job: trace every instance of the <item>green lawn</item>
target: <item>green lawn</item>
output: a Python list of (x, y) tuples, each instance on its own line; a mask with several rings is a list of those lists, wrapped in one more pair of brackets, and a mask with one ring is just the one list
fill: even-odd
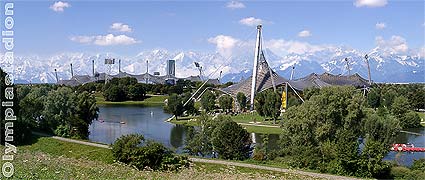
[[(272, 134), (280, 134), (281, 132), (281, 128), (277, 127), (266, 127), (251, 125), (242, 125), (248, 132), (253, 133)], [(198, 120), (196, 116), (194, 117), (190, 116), (192, 117), (178, 117), (178, 120), (173, 119), (169, 122), (176, 124), (179, 124), (189, 126), (198, 126), (200, 125)], [(239, 115), (237, 116), (232, 116), (232, 120), (239, 123), (247, 123), (247, 124), (251, 121), (243, 120), (243, 115)], [(267, 123), (259, 123), (262, 124), (268, 125)]]
[(242, 125), (248, 132), (253, 133), (270, 134), (281, 134), (282, 130), (281, 128), (277, 127), (264, 127), (256, 126)]
[[(254, 122), (258, 124), (271, 125), (275, 125), (277, 124), (273, 124), (273, 120), (271, 119), (267, 119), (257, 114), (259, 113), (252, 113), (254, 114), (248, 113), (242, 113), (235, 116), (231, 116), (231, 119), (236, 122), (241, 123), (252, 123)], [(279, 124), (280, 120), (277, 120), (276, 123)]]
[(17, 146), (18, 151), (13, 162), (15, 168), (14, 179), (110, 179), (198, 179), (202, 180), (207, 179), (299, 179), (314, 179), (310, 177), (294, 174), (232, 166), (202, 163), (193, 163), (190, 168), (184, 169), (177, 172), (140, 171), (120, 163), (114, 162), (111, 150), (107, 149), (60, 141), (49, 137), (42, 137), (34, 136), (33, 140), (29, 145)]
[(132, 101), (114, 102), (106, 101), (101, 93), (96, 93), (95, 95), (96, 103), (99, 105), (135, 105), (154, 106), (160, 106), (164, 105), (164, 100), (168, 98), (168, 96), (167, 95), (155, 96), (151, 96), (147, 95), (147, 98), (142, 101)]
[(90, 146), (79, 144), (57, 140), (49, 137), (42, 137), (33, 135), (32, 143), (29, 145), (20, 146), (19, 149), (20, 151), (39, 152), (49, 154), (55, 156), (62, 156), (70, 158), (85, 159), (94, 161), (98, 161), (106, 163), (112, 163), (113, 161), (112, 153), (110, 149), (107, 149)]
[(418, 112), (416, 113), (420, 116), (421, 120), (421, 125), (424, 126), (425, 126), (425, 112)]

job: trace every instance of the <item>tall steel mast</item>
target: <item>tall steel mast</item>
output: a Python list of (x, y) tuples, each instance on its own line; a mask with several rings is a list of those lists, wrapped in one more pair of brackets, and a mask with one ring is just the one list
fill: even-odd
[(258, 63), (260, 55), (261, 47), (261, 34), (262, 26), (261, 24), (257, 26), (257, 34), (255, 50), (254, 58), (254, 62), (252, 80), (251, 92), (250, 101), (250, 110), (252, 111), (254, 108), (254, 102), (256, 87), (256, 81), (257, 75)]
[(363, 57), (365, 58), (368, 70), (368, 82), (370, 86), (372, 84), (371, 80), (371, 76), (370, 67), (368, 59), (368, 55), (367, 54)]

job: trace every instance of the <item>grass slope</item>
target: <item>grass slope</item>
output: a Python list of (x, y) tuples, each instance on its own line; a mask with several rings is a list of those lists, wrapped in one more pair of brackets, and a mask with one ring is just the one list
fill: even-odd
[(140, 171), (128, 166), (113, 161), (111, 150), (107, 149), (66, 142), (61, 141), (47, 137), (35, 137), (32, 142), (28, 145), (18, 147), (18, 153), (13, 162), (15, 169), (14, 179), (198, 179), (202, 180), (207, 179), (298, 179), (315, 179), (309, 176), (305, 176), (289, 173), (285, 173), (240, 167), (213, 164), (199, 163), (192, 164), (191, 168), (185, 169), (178, 172), (164, 172)]

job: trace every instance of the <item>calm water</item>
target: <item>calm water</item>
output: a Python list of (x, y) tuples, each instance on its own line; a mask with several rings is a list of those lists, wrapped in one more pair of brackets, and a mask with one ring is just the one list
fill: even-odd
[[(118, 138), (123, 135), (134, 133), (144, 134), (145, 139), (151, 139), (161, 143), (170, 148), (175, 149), (177, 153), (182, 152), (186, 131), (185, 127), (181, 125), (176, 125), (164, 121), (171, 116), (171, 115), (163, 111), (162, 107), (125, 106), (119, 105), (121, 106), (103, 106), (99, 107), (99, 121), (95, 121), (89, 126), (90, 134), (89, 138), (91, 141), (109, 144), (113, 143)], [(395, 152), (390, 152), (385, 158), (385, 160), (395, 161), (400, 164), (410, 166), (413, 162), (414, 159), (425, 158), (425, 153), (423, 152), (408, 153), (404, 152), (399, 153)], [(411, 134), (400, 133), (397, 138), (397, 143), (412, 143), (418, 147), (425, 147), (425, 136), (419, 136)], [(279, 140), (279, 135), (272, 134), (268, 136), (269, 147), (274, 148)], [(258, 143), (262, 143), (264, 136), (265, 135), (252, 133), (252, 141)], [(425, 128), (417, 128), (415, 129), (409, 129), (408, 131), (425, 134)]]
[(89, 138), (91, 141), (109, 144), (113, 143), (118, 138), (123, 135), (134, 133), (143, 134), (146, 139), (151, 139), (164, 144), (165, 146), (179, 150), (178, 148), (183, 147), (185, 127), (176, 125), (163, 121), (172, 116), (163, 111), (162, 107), (153, 107), (131, 106), (99, 106), (99, 120), (92, 123), (89, 128), (90, 132)]
[[(397, 163), (401, 165), (410, 166), (413, 164), (413, 161), (421, 158), (425, 158), (425, 152), (391, 152), (383, 159), (386, 160), (394, 161)], [(415, 145), (415, 147), (425, 147), (425, 128), (424, 127), (420, 128), (416, 128), (405, 130), (408, 131), (418, 133), (423, 135), (421, 136), (415, 135), (413, 134), (401, 133), (398, 135), (396, 139), (396, 143), (411, 143)]]

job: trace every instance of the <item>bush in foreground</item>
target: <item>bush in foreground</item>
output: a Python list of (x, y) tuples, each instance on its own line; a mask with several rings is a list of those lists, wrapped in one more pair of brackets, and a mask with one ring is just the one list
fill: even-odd
[(159, 170), (168, 170), (175, 171), (182, 168), (189, 166), (189, 162), (187, 157), (173, 155), (172, 152), (161, 144), (153, 141), (145, 141), (143, 135), (132, 134), (122, 136), (116, 140), (112, 146), (112, 150), (115, 160), (122, 162), (135, 167), (140, 170), (146, 169)]

